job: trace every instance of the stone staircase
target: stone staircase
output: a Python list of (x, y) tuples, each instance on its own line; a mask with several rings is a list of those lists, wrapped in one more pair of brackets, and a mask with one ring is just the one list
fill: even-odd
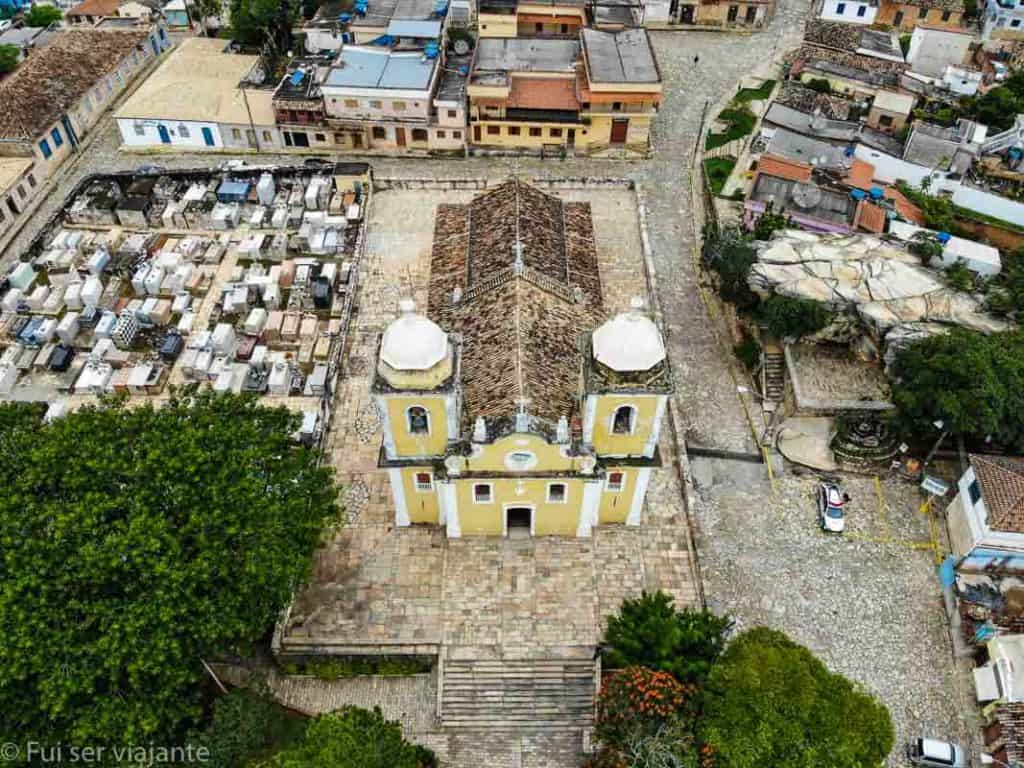
[(444, 660), (439, 718), (443, 727), (482, 730), (578, 730), (592, 726), (595, 694), (595, 665), (591, 659), (498, 659)]
[(774, 410), (768, 407), (769, 403), (774, 405), (783, 402), (785, 393), (785, 360), (783, 350), (776, 348), (766, 347), (763, 353), (762, 375), (763, 379), (763, 391), (765, 402), (765, 410)]

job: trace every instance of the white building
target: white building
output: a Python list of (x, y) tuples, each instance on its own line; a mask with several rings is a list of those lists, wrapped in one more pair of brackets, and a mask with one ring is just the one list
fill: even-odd
[(982, 37), (985, 42), (994, 41), (1009, 41), (1024, 40), (1024, 4), (1014, 0), (987, 0), (982, 30)]
[(874, 23), (878, 10), (877, 0), (823, 0), (818, 16), (823, 20), (868, 25)]
[(996, 565), (1002, 570), (1015, 570), (1024, 572), (1024, 457), (986, 456), (971, 454), (970, 466), (958, 482), (958, 493), (947, 509), (948, 524), (952, 553), (958, 570), (972, 572), (984, 572), (986, 568)]
[(280, 149), (280, 136), (275, 124), (271, 90), (240, 87), (240, 83), (253, 76), (260, 57), (228, 53), (226, 40), (213, 38), (187, 38), (122, 106), (115, 114), (124, 149), (174, 149), (205, 150), (244, 149), (259, 151)]
[(906, 60), (910, 65), (913, 72), (932, 78), (942, 78), (948, 66), (961, 66), (969, 63), (969, 53), (973, 35), (968, 30), (942, 29), (932, 27), (916, 26), (913, 32), (906, 56)]

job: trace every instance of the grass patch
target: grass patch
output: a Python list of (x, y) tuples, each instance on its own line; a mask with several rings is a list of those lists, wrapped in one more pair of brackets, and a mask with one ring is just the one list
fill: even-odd
[(776, 84), (776, 80), (766, 80), (762, 85), (757, 88), (743, 88), (738, 92), (733, 101), (734, 104), (745, 104), (751, 101), (762, 101), (767, 99), (770, 95)]
[(706, 142), (706, 150), (711, 150), (747, 135), (751, 133), (757, 121), (756, 116), (745, 106), (727, 108), (719, 114), (718, 120), (729, 123), (727, 130), (722, 133), (710, 133)]
[(708, 158), (704, 163), (706, 176), (710, 185), (712, 192), (716, 195), (720, 194), (735, 165), (736, 160), (730, 157)]

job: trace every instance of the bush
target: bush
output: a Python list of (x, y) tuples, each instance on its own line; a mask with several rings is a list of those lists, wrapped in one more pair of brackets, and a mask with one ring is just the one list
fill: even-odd
[(255, 693), (244, 690), (235, 689), (215, 702), (210, 723), (201, 733), (193, 735), (189, 740), (194, 747), (205, 747), (209, 753), (209, 763), (218, 768), (241, 768), (254, 758), (297, 741), (304, 733), (307, 721), (303, 718), (291, 715), (272, 701), (266, 692)]
[(420, 674), (429, 671), (429, 665), (425, 664), (414, 659), (402, 658), (383, 658), (378, 665), (377, 674), (384, 676), (406, 676)]
[(744, 330), (742, 342), (734, 346), (734, 353), (748, 371), (754, 370), (760, 362), (761, 347), (757, 340), (748, 332)]
[(595, 734), (602, 743), (614, 748), (621, 748), (637, 737), (654, 735), (667, 725), (681, 719), (685, 721), (694, 715), (693, 701), (697, 690), (695, 686), (682, 684), (670, 674), (638, 666), (631, 666), (607, 676), (602, 685), (598, 702), (598, 712)]
[(832, 315), (825, 307), (814, 301), (789, 297), (775, 294), (759, 304), (756, 311), (758, 320), (767, 325), (769, 332), (778, 339), (798, 338), (815, 333), (826, 327), (831, 321)]
[(45, 5), (34, 5), (24, 17), (25, 26), (30, 27), (47, 27), (61, 19), (63, 15), (60, 9), (53, 6)]
[(705, 239), (702, 252), (704, 263), (718, 275), (720, 294), (724, 299), (733, 303), (741, 309), (749, 309), (757, 304), (758, 298), (751, 290), (747, 282), (750, 270), (756, 259), (756, 252), (748, 236), (737, 228), (718, 230), (714, 228), (708, 228), (705, 233)]
[(755, 240), (764, 241), (770, 240), (773, 233), (778, 230), (783, 229), (790, 226), (790, 222), (784, 211), (775, 212), (773, 204), (769, 202), (765, 210), (758, 218), (755, 224), (753, 232), (753, 236)]
[(355, 707), (346, 707), (319, 717), (311, 721), (301, 741), (277, 753), (267, 764), (268, 768), (392, 768), (433, 768), (437, 765), (436, 756), (428, 749), (404, 740), (400, 724), (385, 719), (378, 707), (371, 711)]
[(920, 258), (923, 265), (928, 266), (935, 259), (941, 258), (943, 247), (934, 233), (921, 231), (914, 234), (913, 238), (908, 246), (908, 250), (916, 255)]
[(18, 66), (20, 57), (20, 50), (18, 46), (9, 44), (0, 44), (0, 74), (5, 74), (11, 72)]
[(724, 648), (726, 636), (733, 624), (730, 618), (717, 616), (705, 610), (696, 611), (688, 608), (680, 611), (674, 607), (672, 598), (662, 591), (652, 593), (643, 593), (640, 598), (624, 600), (619, 615), (610, 616), (603, 641), (604, 647), (603, 661), (610, 669), (641, 666), (657, 671), (669, 673), (682, 683), (701, 683), (707, 675), (712, 665)]
[(968, 268), (963, 260), (957, 260), (955, 263), (947, 267), (943, 272), (945, 279), (950, 286), (958, 291), (967, 292), (973, 291), (976, 285), (976, 281), (974, 273)]
[(735, 165), (735, 159), (730, 157), (724, 157), (720, 158), (711, 158), (704, 161), (705, 171), (709, 185), (713, 194), (720, 194)]
[(869, 768), (882, 765), (894, 745), (894, 728), (886, 707), (844, 676), (830, 672), (812, 653), (777, 631), (757, 627), (733, 639), (707, 680), (704, 714), (699, 724), (699, 736), (714, 752), (715, 768), (821, 768)]

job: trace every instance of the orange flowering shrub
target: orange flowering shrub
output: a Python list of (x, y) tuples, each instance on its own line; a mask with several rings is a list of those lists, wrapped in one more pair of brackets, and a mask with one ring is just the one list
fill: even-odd
[(670, 720), (692, 716), (696, 686), (678, 682), (671, 674), (631, 665), (605, 678), (599, 696), (596, 734), (604, 745), (615, 746), (623, 744), (627, 736), (637, 733), (654, 733)]

